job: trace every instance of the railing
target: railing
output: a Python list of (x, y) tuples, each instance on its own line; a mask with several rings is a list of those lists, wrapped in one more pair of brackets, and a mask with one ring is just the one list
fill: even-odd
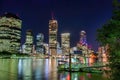
[[(105, 67), (107, 63), (99, 62), (98, 62), (91, 64), (87, 63), (83, 64), (84, 63), (71, 63), (71, 68), (96, 68)], [(69, 68), (69, 63), (66, 63), (61, 65), (63, 66), (61, 67), (65, 68)]]

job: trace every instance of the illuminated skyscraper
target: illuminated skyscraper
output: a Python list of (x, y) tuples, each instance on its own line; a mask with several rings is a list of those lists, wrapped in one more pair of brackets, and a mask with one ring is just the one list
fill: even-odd
[(80, 40), (78, 44), (77, 45), (77, 51), (83, 52), (82, 53), (84, 56), (88, 54), (88, 46), (86, 37), (86, 33), (83, 29), (80, 33)]
[(62, 54), (62, 50), (59, 42), (57, 42), (57, 52), (58, 56), (60, 54)]
[(44, 52), (44, 44), (43, 46), (44, 35), (41, 33), (39, 33), (36, 37), (36, 53), (38, 53), (43, 54)]
[(49, 20), (49, 53), (52, 55), (56, 55), (57, 53), (57, 39), (58, 25), (57, 20), (54, 20), (52, 17), (52, 20)]
[(88, 55), (88, 46), (86, 37), (86, 33), (83, 29), (80, 33), (80, 43), (79, 41), (82, 51), (83, 55), (86, 56)]
[(62, 51), (63, 54), (69, 54), (70, 52), (70, 33), (62, 33), (61, 35), (61, 39)]
[(45, 54), (49, 54), (49, 47), (48, 43), (44, 43), (43, 46), (46, 48), (44, 49), (45, 51), (44, 50)]
[(18, 52), (20, 50), (21, 36), (21, 28), (22, 22), (20, 18), (14, 14), (10, 13), (5, 13), (4, 15), (0, 16), (0, 51), (5, 51), (14, 52)]
[(84, 46), (87, 46), (86, 33), (86, 32), (82, 30), (80, 33), (80, 42), (79, 43)]
[(33, 43), (33, 34), (31, 30), (27, 30), (26, 35), (25, 50), (25, 53), (29, 53), (27, 54), (32, 53)]

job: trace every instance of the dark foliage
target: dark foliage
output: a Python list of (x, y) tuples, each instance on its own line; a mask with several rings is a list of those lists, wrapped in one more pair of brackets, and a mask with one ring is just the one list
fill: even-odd
[(110, 79), (113, 80), (119, 80), (120, 78), (120, 3), (116, 0), (114, 0), (113, 3), (114, 10), (113, 11), (113, 15), (111, 19), (112, 20), (110, 20), (104, 25), (103, 26), (101, 29), (98, 29), (97, 34), (97, 40), (102, 44), (100, 45), (104, 45), (109, 44), (109, 51), (108, 49), (109, 53), (109, 55), (108, 59), (109, 57), (109, 62), (110, 66), (109, 67), (111, 68), (111, 72), (110, 70), (111, 74)]

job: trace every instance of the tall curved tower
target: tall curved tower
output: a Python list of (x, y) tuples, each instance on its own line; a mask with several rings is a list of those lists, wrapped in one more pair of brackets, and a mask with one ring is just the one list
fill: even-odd
[(6, 13), (1, 16), (0, 17), (0, 51), (16, 52), (18, 52), (20, 50), (21, 38), (21, 29), (22, 21), (19, 17), (14, 14), (10, 13)]

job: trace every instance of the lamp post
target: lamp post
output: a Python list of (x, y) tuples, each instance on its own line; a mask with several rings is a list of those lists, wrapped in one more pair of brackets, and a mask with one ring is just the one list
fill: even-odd
[(69, 70), (71, 73), (71, 53), (69, 51)]
[(72, 79), (71, 70), (71, 57), (70, 48), (69, 51), (69, 68), (70, 80)]

